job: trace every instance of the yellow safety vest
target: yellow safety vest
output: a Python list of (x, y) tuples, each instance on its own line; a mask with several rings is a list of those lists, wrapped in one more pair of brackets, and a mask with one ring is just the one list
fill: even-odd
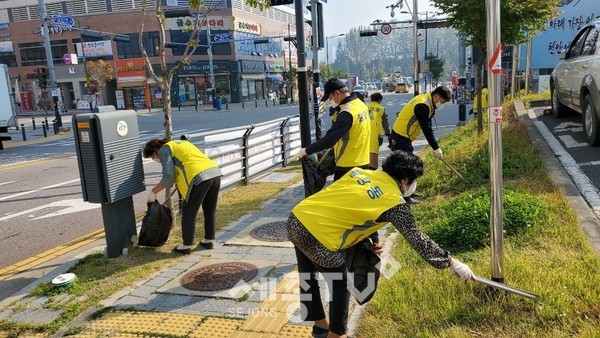
[[(481, 93), (482, 105), (482, 109), (484, 109), (488, 108), (488, 90), (487, 88), (483, 88)], [(478, 97), (479, 96), (475, 95), (473, 101), (473, 107), (476, 111), (478, 108), (477, 106), (478, 102)]]
[(218, 165), (203, 153), (198, 148), (188, 141), (178, 140), (166, 142), (164, 146), (168, 146), (171, 150), (173, 158), (174, 170), (174, 180), (181, 195), (186, 201), (190, 190), (189, 188), (193, 183), (196, 176), (206, 170), (212, 168), (218, 168)]
[[(342, 105), (340, 113), (344, 111), (349, 112), (352, 116), (352, 126), (347, 134), (337, 141), (333, 148), (336, 160), (336, 166), (341, 167), (353, 167), (366, 165), (370, 163), (370, 157), (369, 153), (370, 145), (370, 121), (368, 112), (368, 108), (365, 103), (357, 98)], [(331, 120), (336, 120), (338, 116), (334, 116)]]
[(393, 131), (400, 135), (410, 139), (412, 141), (416, 140), (422, 132), (421, 126), (420, 126), (414, 113), (414, 109), (417, 104), (426, 104), (429, 108), (429, 119), (433, 116), (434, 111), (433, 106), (433, 101), (431, 93), (426, 93), (413, 97), (398, 114), (397, 118), (393, 126)]
[(373, 101), (368, 104), (369, 114), (371, 121), (371, 134), (370, 153), (379, 153), (379, 136), (384, 135), (384, 132), (382, 122), (382, 117), (385, 111), (385, 108), (377, 102)]
[(352, 246), (384, 226), (386, 222), (377, 223), (376, 221), (383, 212), (397, 205), (405, 203), (397, 183), (386, 172), (354, 168), (340, 179), (321, 191), (304, 199), (291, 211), (313, 236), (329, 250), (334, 251)]

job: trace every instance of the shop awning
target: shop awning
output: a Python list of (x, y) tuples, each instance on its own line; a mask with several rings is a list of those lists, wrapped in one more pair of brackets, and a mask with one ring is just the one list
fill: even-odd
[(262, 80), (266, 77), (265, 76), (264, 74), (242, 74), (242, 80)]
[(280, 75), (273, 75), (271, 76), (266, 77), (274, 82), (283, 82), (283, 77)]

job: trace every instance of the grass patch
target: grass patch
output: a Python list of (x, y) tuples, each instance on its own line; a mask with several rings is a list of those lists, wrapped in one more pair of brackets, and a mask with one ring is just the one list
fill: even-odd
[[(365, 310), (359, 325), (357, 336), (370, 337), (469, 337), (473, 336), (496, 337), (600, 337), (600, 263), (577, 224), (577, 216), (570, 208), (563, 191), (554, 185), (550, 179), (537, 150), (532, 146), (525, 128), (512, 117), (506, 106), (503, 128), (504, 225), (504, 275), (506, 284), (541, 295), (538, 303), (513, 295), (490, 293), (486, 287), (475, 283), (465, 285), (450, 277), (448, 271), (438, 271), (423, 261), (401, 238), (392, 254), (402, 267), (391, 279), (382, 278), (377, 293)], [(446, 159), (462, 173), (468, 183), (463, 182), (439, 161), (433, 158), (431, 150), (424, 153), (425, 175), (419, 182), (419, 190), (427, 199), (412, 209), (417, 223), (427, 233), (483, 277), (490, 277), (489, 221), (489, 188), (488, 131), (479, 137), (474, 121), (444, 137), (440, 143), (444, 149)]]
[[(0, 321), (0, 336), (18, 336), (32, 332), (52, 334), (85, 310), (98, 306), (101, 301), (106, 299), (121, 289), (164, 269), (180, 262), (184, 257), (171, 251), (174, 246), (182, 242), (181, 233), (180, 217), (178, 216), (167, 243), (159, 248), (152, 248), (133, 246), (129, 248), (129, 256), (106, 260), (100, 252), (91, 254), (82, 259), (68, 271), (77, 275), (76, 283), (70, 286), (59, 289), (54, 288), (50, 283), (42, 283), (30, 292), (30, 296), (44, 296), (49, 298), (46, 307), (64, 310), (63, 314), (51, 324), (42, 326), (28, 325), (4, 321)], [(258, 212), (265, 201), (273, 198), (292, 184), (299, 182), (302, 178), (300, 174), (296, 179), (288, 182), (278, 183), (262, 183), (252, 182), (245, 186), (241, 186), (223, 193), (219, 198), (217, 213), (217, 231), (246, 214)], [(294, 161), (284, 168), (278, 169), (277, 171), (302, 173), (299, 161)], [(203, 219), (200, 211), (196, 231), (196, 241), (204, 237)], [(65, 294), (69, 295), (69, 299), (56, 303), (51, 302), (55, 297)]]

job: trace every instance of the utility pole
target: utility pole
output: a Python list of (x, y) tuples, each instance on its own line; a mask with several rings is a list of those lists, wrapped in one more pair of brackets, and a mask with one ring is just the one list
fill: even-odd
[(209, 65), (210, 82), (211, 86), (210, 91), (212, 98), (213, 107), (216, 107), (216, 92), (215, 87), (214, 70), (213, 63), (212, 46), (211, 42), (210, 23), (207, 16), (205, 16), (206, 23), (207, 45), (208, 46), (207, 50)]
[(312, 31), (312, 45), (313, 57), (312, 61), (313, 81), (312, 98), (313, 96), (313, 108), (315, 123), (315, 134), (316, 140), (321, 139), (322, 127), (322, 121), (320, 117), (319, 104), (319, 99), (317, 96), (317, 89), (320, 85), (319, 76), (319, 65), (318, 61), (319, 43), (319, 29), (322, 29), (318, 25), (322, 23), (318, 19), (318, 5), (317, 7), (318, 0), (311, 0), (311, 9)]
[(307, 68), (306, 63), (305, 40), (304, 24), (303, 9), (303, 5), (302, 1), (294, 1), (295, 9), (296, 30), (297, 52), (297, 59), (298, 65), (297, 70), (299, 101), (300, 129), (301, 139), (301, 147), (305, 148), (311, 143), (309, 110), (308, 95)]
[(58, 127), (62, 127), (62, 119), (58, 107), (58, 93), (53, 58), (50, 41), (49, 34), (47, 19), (47, 13), (45, 4), (43, 0), (38, 0), (38, 4), (39, 8), (41, 21), (42, 25), (42, 32), (44, 39), (44, 45), (46, 54), (47, 64), (49, 74), (50, 78), (50, 85), (51, 91), (54, 107), (56, 123)]
[(490, 134), (489, 145), (490, 175), (490, 216), (492, 281), (504, 283), (503, 261), (503, 202), (502, 149), (502, 88), (501, 83), (502, 79), (501, 66), (500, 13), (500, 0), (486, 0), (487, 30), (487, 60), (490, 60), (488, 69), (489, 101), (488, 117)]
[(413, 59), (414, 87), (414, 96), (419, 95), (419, 72), (418, 51), (418, 47), (417, 24), (418, 0), (413, 0), (413, 36), (414, 42), (413, 47), (414, 61)]
[[(428, 28), (428, 11), (426, 11), (425, 28), (425, 35), (424, 50), (425, 48), (424, 55), (424, 63), (426, 63), (428, 58), (427, 54), (428, 52), (428, 34), (427, 36)], [(428, 66), (427, 71), (429, 73), (424, 76), (425, 86), (425, 92), (427, 92), (427, 87), (428, 81), (427, 77), (429, 76), (430, 69)]]
[[(288, 72), (289, 72), (287, 89), (292, 103), (294, 102), (293, 91), (293, 77), (292, 69), (291, 48), (291, 35), (290, 37), (291, 31), (290, 33), (291, 26), (289, 22), (288, 24), (288, 57), (289, 67)], [(298, 43), (297, 41), (296, 44)]]

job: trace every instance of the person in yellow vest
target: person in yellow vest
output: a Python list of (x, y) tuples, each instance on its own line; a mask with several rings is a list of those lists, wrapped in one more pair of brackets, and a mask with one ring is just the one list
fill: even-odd
[(451, 100), (451, 94), (449, 89), (443, 86), (439, 86), (433, 92), (421, 94), (416, 96), (409, 101), (398, 114), (397, 118), (393, 126), (389, 141), (391, 150), (401, 150), (413, 153), (414, 149), (412, 143), (423, 133), (427, 141), (434, 151), (435, 158), (441, 159), (443, 156), (442, 148), (440, 148), (433, 132), (431, 120), (434, 116), (436, 112), (442, 108), (444, 104)]
[(370, 163), (370, 168), (377, 171), (378, 164), (379, 149), (383, 142), (383, 135), (390, 136), (390, 128), (385, 108), (381, 105), (383, 98), (382, 94), (377, 92), (370, 96), (370, 103), (368, 104), (369, 114), (371, 121)]
[(370, 160), (369, 154), (370, 144), (370, 121), (368, 112), (368, 108), (365, 103), (350, 94), (349, 90), (344, 82), (336, 78), (331, 78), (324, 84), (324, 93), (321, 99), (322, 101), (329, 100), (331, 106), (335, 108), (335, 112), (332, 118), (332, 126), (323, 137), (305, 148), (300, 149), (298, 156), (303, 157), (333, 147), (336, 165), (334, 176), (334, 180), (338, 179), (351, 169), (355, 167), (368, 167)]
[[(484, 114), (487, 112), (488, 104), (488, 91), (487, 86), (483, 86), (481, 93), (481, 100), (482, 110)], [(473, 108), (474, 116), (477, 117), (478, 109), (478, 97), (477, 92), (474, 93), (473, 102)]]
[(209, 158), (192, 143), (185, 140), (168, 141), (164, 139), (153, 138), (148, 141), (143, 150), (143, 158), (151, 158), (162, 165), (162, 177), (160, 182), (152, 188), (148, 196), (148, 203), (155, 202), (157, 193), (176, 184), (178, 190), (184, 203), (180, 206), (182, 217), (181, 221), (183, 244), (176, 247), (172, 251), (182, 254), (190, 254), (193, 247), (197, 216), (200, 206), (202, 206), (205, 223), (205, 237), (199, 244), (206, 249), (213, 249), (215, 237), (216, 211), (222, 173), (217, 164)]
[[(450, 253), (440, 247), (416, 226), (409, 205), (404, 202), (403, 196), (409, 196), (414, 191), (417, 179), (423, 175), (423, 161), (411, 152), (394, 151), (383, 162), (382, 171), (376, 171), (354, 168), (326, 188), (306, 198), (294, 207), (287, 221), (289, 239), (294, 245), (297, 258), (300, 283), (301, 316), (304, 321), (314, 321), (313, 336), (344, 337), (347, 331), (347, 322), (350, 292), (348, 288), (348, 281), (345, 250), (367, 238), (370, 234), (390, 222), (403, 236), (415, 251), (432, 266), (439, 269), (447, 268), (465, 282), (475, 278), (469, 267), (450, 255)], [(324, 312), (318, 282), (315, 275), (318, 270), (328, 282), (330, 292), (329, 321)]]

